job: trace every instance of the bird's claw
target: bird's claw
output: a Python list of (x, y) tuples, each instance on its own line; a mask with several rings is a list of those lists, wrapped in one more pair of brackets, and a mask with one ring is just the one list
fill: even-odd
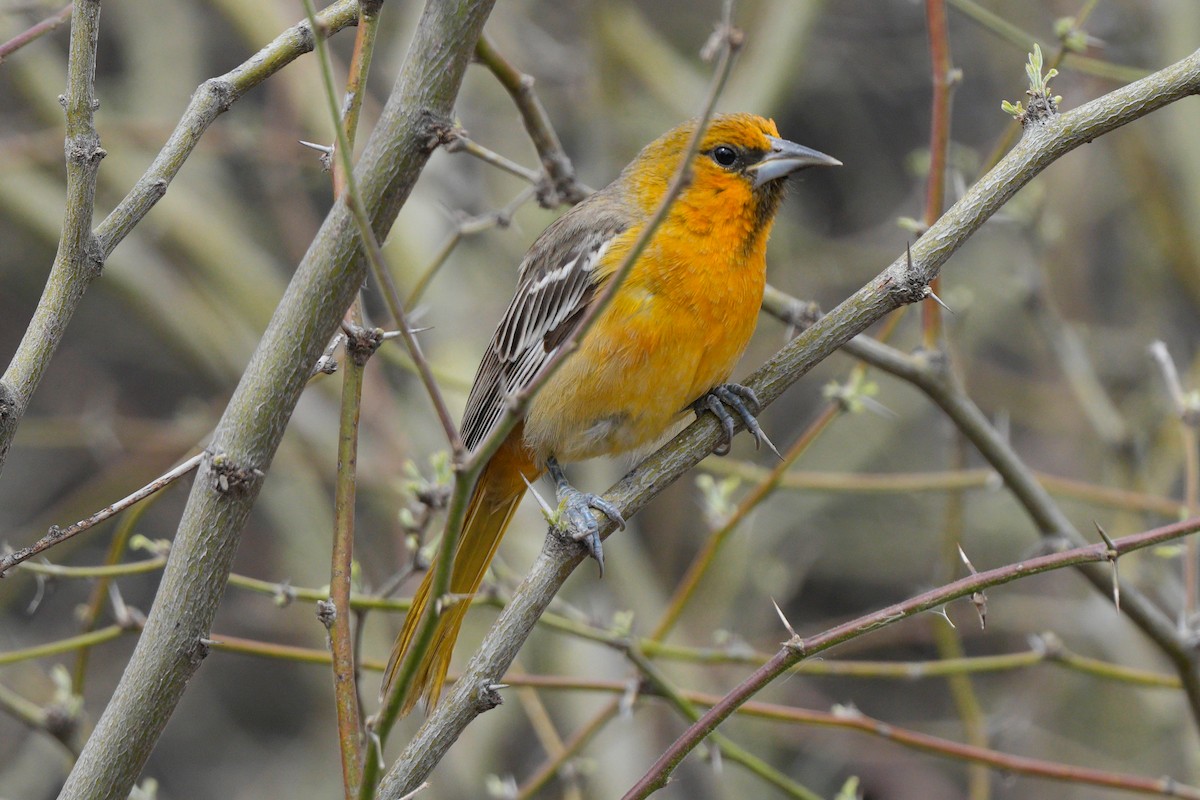
[(598, 520), (591, 509), (600, 511), (623, 530), (626, 526), (624, 517), (614, 504), (595, 494), (582, 492), (571, 486), (558, 463), (552, 459), (547, 463), (551, 476), (555, 480), (559, 511), (558, 527), (566, 532), (573, 540), (582, 544), (597, 563), (602, 577), (604, 569), (603, 549)]
[(729, 454), (735, 429), (734, 413), (754, 437), (757, 448), (765, 444), (769, 450), (782, 460), (781, 454), (762, 429), (755, 416), (762, 408), (755, 392), (749, 387), (734, 383), (717, 385), (693, 405), (698, 416), (704, 409), (713, 413), (722, 427), (722, 442), (712, 451), (720, 457)]

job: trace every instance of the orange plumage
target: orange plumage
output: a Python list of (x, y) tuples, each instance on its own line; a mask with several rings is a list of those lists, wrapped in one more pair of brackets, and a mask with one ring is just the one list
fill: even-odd
[[(752, 114), (716, 116), (708, 125), (693, 165), (693, 176), (626, 277), (610, 305), (533, 400), (524, 419), (489, 464), (475, 489), (453, 563), (450, 593), (469, 596), (476, 592), (526, 486), (549, 466), (648, 447), (671, 432), (693, 406), (718, 410), (706, 396), (725, 383), (754, 332), (765, 283), (765, 249), (787, 175), (801, 168), (839, 163), (834, 159), (779, 138), (774, 122)], [(517, 291), (480, 366), (464, 414), (463, 437), (467, 448), (478, 447), (504, 412), (506, 397), (531, 382), (619, 266), (665, 195), (696, 127), (693, 121), (676, 127), (646, 147), (614, 182), (565, 213), (540, 236), (522, 262)], [(437, 700), (467, 603), (461, 602), (441, 613), (435, 637), (403, 702), (407, 712), (423, 694), (432, 704)], [(390, 663), (385, 690), (410, 646), (430, 590), (432, 569), (415, 597)], [(734, 399), (734, 410), (756, 431), (748, 411)], [(575, 492), (569, 499), (600, 507), (603, 503)]]

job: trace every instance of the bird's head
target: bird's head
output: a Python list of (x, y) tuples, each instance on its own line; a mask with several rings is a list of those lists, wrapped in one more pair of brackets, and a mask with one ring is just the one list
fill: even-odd
[[(840, 161), (823, 153), (781, 138), (773, 121), (753, 114), (737, 113), (717, 115), (708, 124), (693, 163), (692, 179), (681, 201), (684, 205), (718, 203), (712, 208), (733, 211), (743, 207), (760, 221), (769, 223), (782, 199), (785, 180), (789, 175), (808, 167), (841, 165)], [(679, 125), (646, 147), (626, 171), (626, 180), (632, 178), (645, 211), (649, 213), (656, 208), (678, 168), (697, 124), (694, 120)]]

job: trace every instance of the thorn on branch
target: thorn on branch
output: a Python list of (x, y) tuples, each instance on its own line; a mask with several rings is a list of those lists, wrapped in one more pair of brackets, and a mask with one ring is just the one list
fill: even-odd
[(720, 775), (723, 770), (723, 763), (720, 746), (715, 743), (713, 743), (708, 752), (708, 759), (711, 765), (714, 774)]
[[(981, 591), (976, 591), (971, 595), (971, 600), (975, 607), (980, 620), (982, 629), (986, 629), (987, 602), (985, 593)], [(958, 550), (961, 559), (968, 569), (970, 574), (974, 575), (978, 574), (976, 569), (967, 556), (960, 544)]]
[(498, 689), (505, 688), (504, 684), (488, 681), (484, 681), (479, 684), (472, 700), (473, 709), (477, 713), (483, 713), (503, 704), (503, 699)]
[(324, 145), (303, 140), (297, 140), (301, 145), (319, 153), (319, 160), (322, 167), (322, 171), (327, 172), (331, 171), (334, 156), (336, 149), (335, 145)]
[(792, 639), (799, 639), (798, 635), (780, 607), (776, 601), (772, 597), (771, 602), (776, 612), (788, 633)]
[(1120, 612), (1120, 589), (1118, 567), (1117, 560), (1120, 554), (1114, 542), (1100, 524), (1094, 521), (1095, 528), (1107, 547), (1105, 558), (1112, 566), (1113, 597), (1115, 608)]
[(956, 313), (936, 294), (934, 292), (930, 286), (927, 286), (923, 289), (925, 297), (932, 300), (949, 313)]
[(931, 609), (932, 613), (943, 618), (948, 625), (953, 629), (957, 628), (953, 621), (949, 616), (944, 606), (935, 609)]
[(898, 305), (906, 305), (922, 301), (929, 297), (927, 293), (931, 277), (921, 273), (917, 268), (913, 260), (911, 252), (911, 243), (906, 243), (905, 268), (897, 275), (895, 270), (889, 270), (889, 281), (887, 287), (889, 293)]

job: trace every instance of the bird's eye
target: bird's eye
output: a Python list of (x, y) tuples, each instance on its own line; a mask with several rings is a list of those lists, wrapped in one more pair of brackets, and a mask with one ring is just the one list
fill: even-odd
[(712, 149), (711, 154), (712, 159), (719, 165), (727, 168), (732, 166), (737, 162), (738, 156), (737, 152), (734, 148), (727, 145), (720, 145)]

